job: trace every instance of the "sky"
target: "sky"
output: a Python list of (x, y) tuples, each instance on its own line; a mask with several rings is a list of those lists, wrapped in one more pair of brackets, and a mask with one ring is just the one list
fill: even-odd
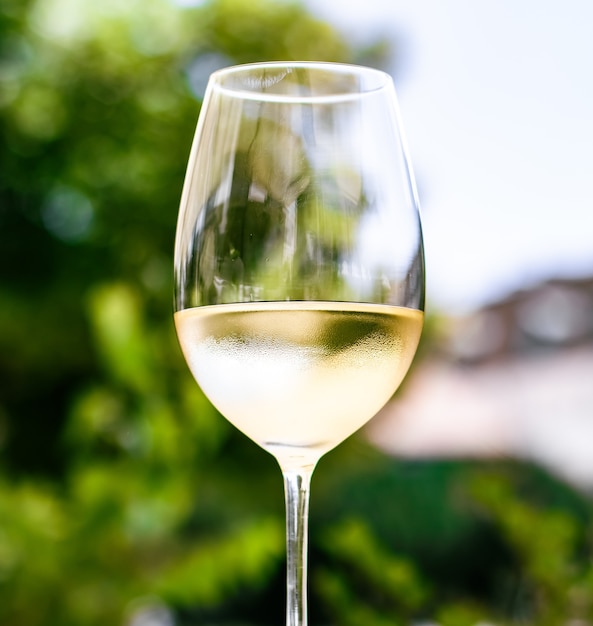
[(593, 39), (590, 28), (593, 23), (593, 3), (584, 0), (352, 0), (307, 0), (310, 9), (345, 32), (356, 43), (370, 42), (375, 34), (393, 39), (394, 61), (388, 69), (394, 78), (410, 154), (420, 196), (426, 248), (428, 305), (439, 311), (455, 313), (469, 311), (519, 289), (550, 278), (593, 276)]

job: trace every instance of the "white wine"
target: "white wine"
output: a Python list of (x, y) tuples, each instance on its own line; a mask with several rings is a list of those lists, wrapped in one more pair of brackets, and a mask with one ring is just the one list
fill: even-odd
[(235, 426), (280, 460), (310, 458), (313, 463), (325, 452), (335, 446), (371, 419), (393, 394), (406, 374), (417, 348), (423, 322), (423, 312), (394, 306), (355, 303), (286, 301), (282, 302), (258, 302), (197, 307), (175, 313), (175, 323), (183, 353), (196, 380), (215, 407)]

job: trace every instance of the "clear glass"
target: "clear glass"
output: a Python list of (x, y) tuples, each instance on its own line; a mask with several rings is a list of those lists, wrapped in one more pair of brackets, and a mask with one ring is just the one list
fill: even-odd
[(190, 370), (208, 397), (226, 418), (277, 459), (284, 475), (287, 518), (287, 626), (306, 626), (307, 521), (310, 477), (319, 458), (368, 421), (393, 395), (411, 364), (421, 334), (424, 302), (424, 256), (417, 198), (403, 138), (394, 88), (390, 75), (370, 68), (339, 64), (294, 62), (236, 66), (216, 72), (210, 78), (193, 143), (180, 208), (175, 249), (175, 321), (179, 340)]

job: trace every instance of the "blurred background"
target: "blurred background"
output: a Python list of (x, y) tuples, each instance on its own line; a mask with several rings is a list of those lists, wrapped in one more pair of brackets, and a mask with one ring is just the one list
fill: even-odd
[(402, 390), (369, 426), (322, 460), (313, 480), (310, 533), (310, 619), (313, 624), (340, 626), (593, 625), (592, 521), (593, 459), (593, 42), (589, 33), (593, 8), (582, 0), (562, 2), (385, 1), (302, 3), (277, 0), (103, 0), (0, 0), (0, 623), (18, 626), (266, 626), (284, 620), (284, 510), (281, 475), (275, 461), (226, 423), (202, 396), (183, 362), (172, 327), (172, 248), (180, 193), (200, 103), (209, 73), (226, 64), (272, 59), (351, 61), (383, 68), (394, 76), (423, 208), (428, 268), (428, 318), (421, 351)]

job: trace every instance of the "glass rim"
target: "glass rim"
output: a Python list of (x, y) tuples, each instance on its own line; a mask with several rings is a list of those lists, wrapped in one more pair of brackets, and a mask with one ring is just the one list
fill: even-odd
[[(355, 100), (393, 87), (393, 81), (390, 75), (385, 71), (367, 66), (346, 63), (319, 61), (268, 61), (233, 65), (214, 71), (210, 76), (208, 83), (207, 91), (216, 91), (228, 96), (243, 99), (282, 103), (328, 103)], [(261, 89), (250, 89), (244, 86), (231, 86), (224, 84), (225, 79), (267, 70), (285, 70), (276, 80), (263, 85), (264, 89), (280, 81), (293, 71), (298, 69), (309, 70), (313, 72), (330, 72), (337, 74), (371, 78), (368, 86), (360, 85), (358, 90), (354, 91), (338, 90), (334, 93), (289, 94), (268, 92)]]

